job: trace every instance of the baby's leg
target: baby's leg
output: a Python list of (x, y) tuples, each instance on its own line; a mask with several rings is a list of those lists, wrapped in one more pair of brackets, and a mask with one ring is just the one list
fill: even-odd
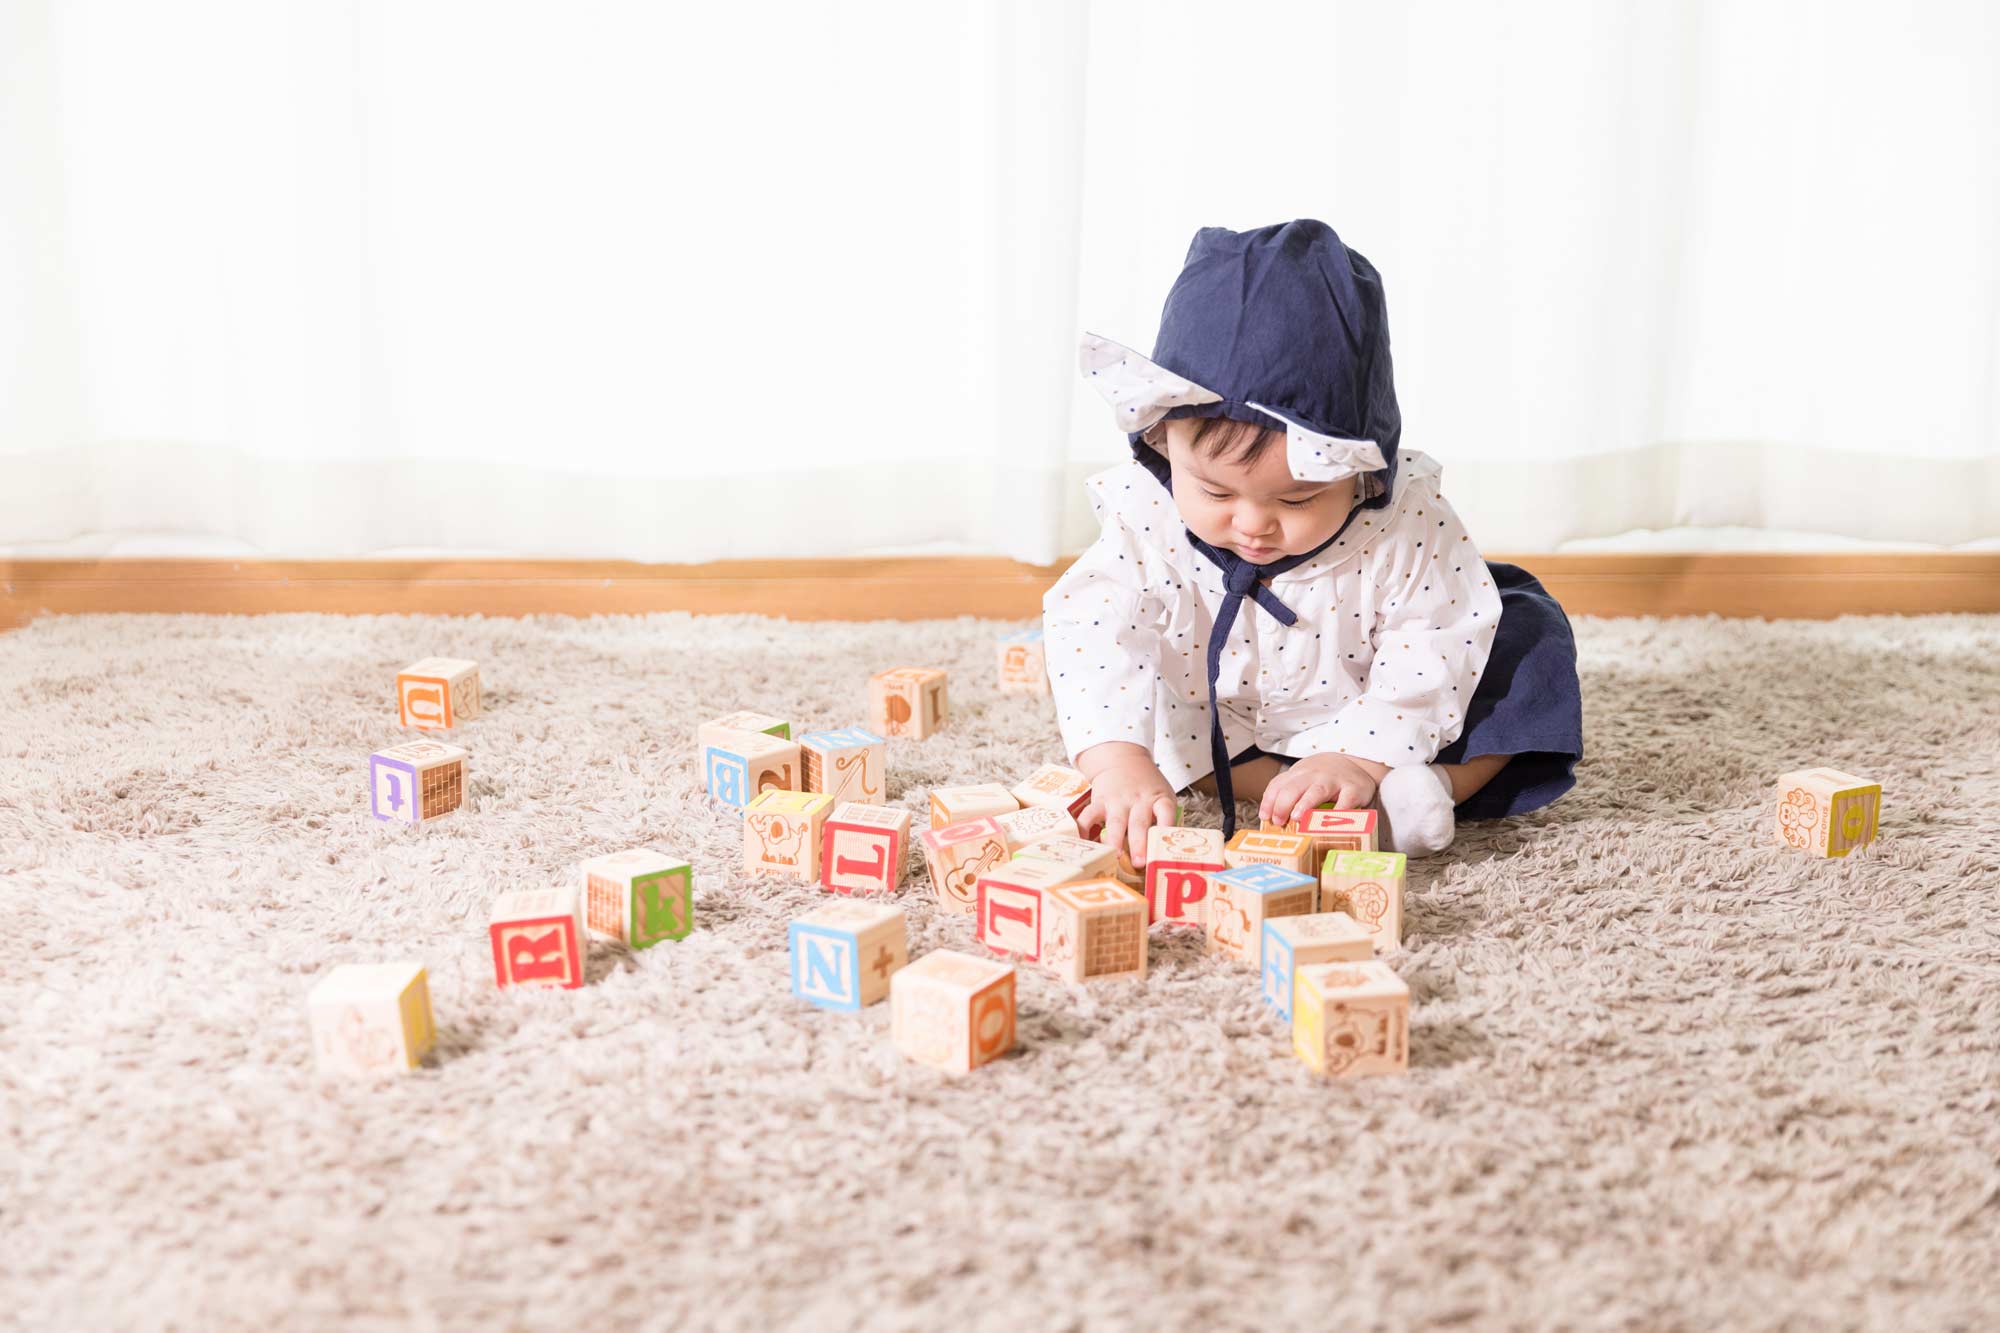
[(1512, 755), (1482, 755), (1469, 758), (1459, 763), (1439, 763), (1432, 765), (1447, 776), (1452, 788), (1453, 804), (1461, 804), (1493, 779), (1511, 759)]
[[(1234, 797), (1237, 801), (1259, 803), (1270, 781), (1283, 771), (1284, 765), (1276, 758), (1266, 755), (1262, 755), (1232, 766), (1231, 771)], [(1208, 774), (1191, 785), (1191, 789), (1213, 797), (1216, 793), (1213, 776)]]

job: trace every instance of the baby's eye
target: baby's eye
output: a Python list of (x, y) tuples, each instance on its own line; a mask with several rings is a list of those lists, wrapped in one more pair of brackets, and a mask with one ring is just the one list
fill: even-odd
[(1302, 499), (1281, 501), (1287, 506), (1296, 508), (1306, 507), (1315, 501), (1319, 497), (1313, 496)]
[(1224, 500), (1230, 498), (1229, 493), (1223, 492), (1218, 492), (1208, 488), (1204, 487), (1203, 492), (1207, 497), (1216, 500)]

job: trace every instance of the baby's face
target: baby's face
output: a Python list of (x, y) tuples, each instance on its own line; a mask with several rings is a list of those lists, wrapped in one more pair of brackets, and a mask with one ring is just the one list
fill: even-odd
[(1256, 565), (1312, 550), (1334, 534), (1353, 508), (1358, 478), (1352, 476), (1333, 483), (1302, 482), (1291, 475), (1283, 442), (1265, 448), (1253, 463), (1228, 462), (1195, 453), (1188, 442), (1198, 422), (1184, 417), (1165, 422), (1174, 498), (1186, 525), (1196, 536), (1214, 546), (1229, 549)]

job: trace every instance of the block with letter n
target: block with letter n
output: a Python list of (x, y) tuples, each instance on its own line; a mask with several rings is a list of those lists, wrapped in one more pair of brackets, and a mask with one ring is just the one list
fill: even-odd
[(1013, 965), (948, 950), (936, 950), (895, 973), (891, 985), (892, 1042), (907, 1058), (951, 1073), (964, 1073), (1003, 1055), (1014, 1045), (1016, 1029), (1016, 974)]
[(1148, 832), (1148, 858), (1145, 868), (1145, 888), (1151, 922), (1196, 926), (1205, 930), (1207, 899), (1212, 876), (1226, 869), (1223, 838), (1219, 830), (1176, 826), (1154, 827)]
[(1291, 1022), (1295, 974), (1299, 967), (1342, 961), (1357, 962), (1373, 958), (1373, 934), (1342, 911), (1278, 917), (1265, 922), (1262, 929), (1262, 999), (1287, 1023)]
[(472, 660), (430, 657), (408, 665), (396, 676), (400, 725), (423, 729), (449, 729), (479, 716), (482, 707), (478, 664)]
[(650, 848), (638, 848), (589, 859), (579, 866), (580, 889), (584, 896), (586, 925), (591, 934), (623, 943), (637, 949), (685, 937), (691, 929), (691, 864)]
[(900, 907), (864, 901), (834, 901), (794, 919), (789, 928), (793, 994), (823, 1008), (853, 1011), (886, 996), (892, 976), (908, 962), (905, 914)]
[(575, 883), (562, 888), (509, 892), (495, 901), (488, 926), (498, 987), (515, 986), (577, 988), (583, 984), (586, 940), (582, 895)]
[(1207, 914), (1207, 940), (1209, 952), (1261, 967), (1264, 923), (1274, 918), (1309, 915), (1316, 906), (1318, 883), (1312, 877), (1270, 864), (1253, 864), (1220, 871), (1211, 878)]
[(891, 893), (900, 887), (912, 816), (908, 809), (845, 801), (834, 808), (824, 824), (819, 882), (829, 891), (839, 893)]
[(1081, 878), (1074, 867), (1063, 863), (1033, 859), (1012, 859), (979, 878), (974, 936), (991, 950), (1036, 961), (1041, 957), (1045, 919), (1044, 896), (1048, 890)]
[(838, 730), (809, 733), (799, 739), (804, 790), (828, 795), (837, 803), (849, 801), (880, 804), (886, 797), (886, 739), (858, 726)]

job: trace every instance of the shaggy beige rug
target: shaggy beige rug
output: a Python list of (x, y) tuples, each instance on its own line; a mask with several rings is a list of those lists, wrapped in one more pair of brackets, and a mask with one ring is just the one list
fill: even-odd
[[(1017, 1054), (956, 1081), (902, 1061), (888, 1042), (886, 1006), (840, 1016), (789, 998), (784, 930), (817, 890), (739, 873), (739, 821), (703, 799), (691, 755), (698, 721), (746, 705), (816, 728), (863, 722), (866, 673), (906, 661), (951, 669), (950, 730), (892, 750), (892, 796), (918, 809), (931, 784), (1012, 777), (1061, 754), (1048, 701), (995, 693), (991, 622), (820, 624), (670, 615), (612, 620), (83, 616), (0, 636), (0, 1323), (29, 1328), (1232, 1328), (1462, 1325), (1643, 1328), (1995, 1327), (2000, 1298), (2000, 618), (1959, 616), (1802, 622), (1577, 620), (1589, 740), (1577, 790), (1533, 816), (1465, 827), (1451, 852), (1413, 867), (1409, 950), (1396, 964), (1414, 992), (1410, 1074), (1348, 1085), (1316, 1081), (1293, 1059), (1248, 970), (1211, 963), (1188, 938), (1158, 939), (1148, 980), (1074, 992), (1024, 969)], [(699, 871), (696, 933), (634, 956), (598, 946), (585, 990), (506, 994), (494, 988), (483, 921), (498, 892), (560, 881), (582, 857), (645, 842), (690, 856)], [(429, 653), (480, 660), (489, 712), (457, 735), (474, 755), (467, 809), (416, 831), (369, 817), (365, 756), (394, 740), (393, 672)], [(306, 1043), (305, 992), (335, 963), (408, 957), (427, 963), (442, 1044), (423, 1071), (379, 1086), (318, 1081)], [(1880, 841), (1843, 861), (1820, 862), (1772, 844), (1772, 778), (1825, 762), (1883, 782)], [(968, 945), (968, 925), (910, 892), (913, 952)]]

